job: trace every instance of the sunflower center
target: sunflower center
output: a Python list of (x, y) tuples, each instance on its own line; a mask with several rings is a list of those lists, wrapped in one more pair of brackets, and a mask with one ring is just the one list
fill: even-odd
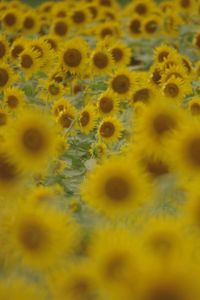
[(105, 96), (101, 98), (100, 101), (99, 105), (102, 112), (104, 113), (108, 113), (112, 111), (113, 107), (114, 107), (112, 98)]
[(38, 224), (30, 223), (30, 222), (26, 224), (22, 224), (21, 226), (20, 235), (19, 237), (21, 242), (26, 249), (30, 251), (36, 251), (41, 249), (44, 244), (45, 235), (40, 225)]
[(140, 34), (141, 32), (141, 24), (140, 20), (134, 19), (136, 20), (132, 20), (130, 24), (130, 29), (132, 33), (136, 34)]
[(153, 71), (152, 76), (152, 81), (157, 85), (160, 83), (161, 77), (160, 71), (157, 69)]
[(73, 21), (77, 24), (80, 24), (84, 22), (85, 20), (85, 16), (84, 12), (80, 11), (76, 11), (76, 13), (75, 11), (72, 17)]
[(146, 169), (149, 173), (155, 177), (158, 177), (167, 174), (169, 172), (169, 168), (168, 167), (165, 163), (158, 159), (157, 160), (153, 159), (147, 159), (149, 158), (145, 159), (144, 159), (143, 163), (145, 164)]
[(163, 52), (160, 52), (158, 56), (158, 60), (159, 62), (163, 62), (165, 58), (166, 60), (167, 56), (168, 58), (169, 52), (165, 51), (161, 51)]
[(109, 0), (100, 0), (100, 5), (105, 6), (111, 6), (111, 1)]
[(115, 131), (115, 127), (113, 123), (108, 121), (104, 122), (101, 126), (100, 131), (101, 136), (105, 137), (106, 138), (112, 137)]
[(124, 94), (128, 92), (130, 88), (130, 80), (127, 76), (122, 74), (123, 75), (117, 75), (117, 76), (113, 78), (112, 83), (112, 87), (114, 91), (120, 94)]
[(116, 254), (112, 257), (110, 257), (105, 267), (105, 274), (108, 279), (120, 279), (120, 276), (124, 269), (127, 264), (126, 258), (121, 254)]
[(179, 93), (179, 89), (177, 85), (173, 83), (170, 83), (166, 84), (166, 85), (164, 89), (164, 94), (168, 97), (176, 98), (177, 97)]
[(199, 115), (200, 113), (200, 104), (198, 103), (193, 103), (190, 108), (192, 115)]
[(72, 118), (71, 114), (67, 113), (64, 113), (60, 116), (59, 121), (60, 123), (63, 128), (69, 128), (71, 125), (73, 120), (73, 116)]
[(4, 56), (6, 53), (6, 48), (3, 42), (0, 42), (0, 58), (4, 57)]
[(19, 54), (25, 49), (20, 45), (16, 45), (12, 50), (12, 55), (15, 59), (19, 57)]
[(123, 51), (119, 48), (115, 47), (117, 48), (113, 48), (112, 51), (112, 55), (115, 61), (118, 62), (123, 58)]
[(78, 67), (80, 64), (82, 59), (82, 55), (81, 55), (80, 51), (74, 48), (69, 48), (71, 49), (66, 50), (64, 53), (63, 57), (64, 63), (70, 67)]
[(54, 84), (51, 84), (48, 89), (50, 93), (50, 94), (54, 96), (59, 94), (59, 87)]
[(82, 91), (82, 86), (79, 84), (75, 84), (73, 88), (73, 91), (75, 95), (80, 92)]
[(49, 44), (52, 49), (56, 50), (57, 49), (57, 45), (55, 41), (53, 39), (49, 38), (45, 39), (45, 41)]
[(2, 87), (6, 85), (9, 79), (9, 77), (8, 73), (5, 69), (1, 68), (0, 69), (0, 86)]
[(139, 4), (135, 7), (135, 11), (140, 15), (143, 15), (147, 13), (147, 8), (145, 4), (141, 3)]
[(150, 92), (148, 88), (143, 88), (135, 92), (135, 94), (133, 96), (133, 101), (134, 103), (138, 102), (142, 102), (147, 103), (149, 101), (150, 97)]
[(101, 37), (103, 38), (110, 35), (113, 35), (113, 32), (111, 28), (104, 28), (101, 32)]
[(151, 242), (150, 240), (151, 246), (152, 246), (154, 251), (162, 252), (167, 253), (168, 253), (172, 250), (173, 246), (173, 237), (168, 234), (164, 232), (159, 232), (157, 235), (153, 236)]
[(181, 0), (181, 6), (184, 8), (188, 8), (190, 5), (190, 0)]
[(7, 181), (7, 182), (12, 180), (16, 178), (18, 173), (15, 165), (10, 162), (8, 158), (7, 158), (5, 154), (0, 154), (0, 177), (1, 181)]
[(159, 113), (161, 114), (156, 115), (153, 121), (153, 128), (155, 132), (158, 136), (161, 136), (168, 131), (169, 131), (175, 128), (176, 124), (175, 120), (169, 115), (168, 115), (164, 113)]
[(113, 201), (122, 201), (126, 199), (130, 193), (130, 186), (128, 182), (123, 178), (119, 176), (113, 176), (108, 179), (105, 184), (105, 192), (108, 197)]
[(45, 139), (42, 133), (36, 128), (30, 128), (26, 130), (23, 135), (22, 140), (24, 146), (29, 152), (36, 153), (40, 152), (44, 147), (45, 145)]
[(181, 293), (180, 292), (179, 288), (173, 285), (166, 284), (166, 285), (157, 286), (153, 289), (151, 290), (149, 294), (145, 299), (150, 300), (181, 300), (185, 299), (184, 295)]
[(81, 295), (81, 298), (86, 299), (90, 299), (91, 295), (89, 294), (91, 293), (89, 284), (86, 279), (82, 278), (79, 278), (73, 283), (72, 288), (72, 293), (74, 297), (78, 297), (78, 300)]
[(56, 34), (60, 36), (65, 36), (67, 34), (68, 28), (67, 24), (64, 22), (60, 21), (56, 23), (54, 29)]
[(10, 108), (16, 108), (18, 105), (18, 98), (17, 97), (13, 95), (9, 95), (7, 99), (7, 103)]
[(99, 52), (97, 53), (93, 56), (93, 61), (95, 66), (100, 69), (104, 69), (108, 64), (108, 58), (106, 54)]
[(81, 126), (83, 127), (87, 126), (88, 122), (89, 124), (90, 119), (90, 115), (87, 111), (83, 111), (85, 112), (82, 112), (80, 120)]
[(28, 69), (33, 65), (33, 60), (31, 56), (27, 54), (25, 54), (21, 56), (21, 64), (23, 68)]
[(4, 18), (4, 22), (5, 22), (7, 26), (11, 26), (15, 25), (16, 21), (17, 20), (15, 15), (13, 13), (10, 13), (6, 14)]
[(199, 168), (200, 164), (200, 139), (198, 136), (197, 138), (191, 139), (188, 144), (186, 150), (187, 155), (189, 159), (196, 167), (196, 164)]
[(24, 28), (28, 29), (32, 29), (34, 26), (34, 19), (30, 17), (26, 17), (23, 23)]
[(146, 31), (149, 33), (155, 33), (157, 31), (158, 27), (158, 25), (156, 21), (152, 20), (148, 22), (147, 22), (145, 26)]
[(7, 117), (5, 113), (1, 112), (0, 113), (0, 126), (1, 126), (5, 125), (7, 121)]

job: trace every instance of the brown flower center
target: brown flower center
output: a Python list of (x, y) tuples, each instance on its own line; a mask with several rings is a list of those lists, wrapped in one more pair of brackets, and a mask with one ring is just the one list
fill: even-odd
[(108, 279), (109, 280), (116, 280), (120, 279), (123, 274), (124, 270), (127, 266), (127, 260), (125, 256), (121, 253), (117, 253), (108, 259), (104, 268), (105, 270), (105, 275)]
[(72, 18), (74, 22), (74, 23), (79, 24), (83, 23), (85, 21), (86, 17), (84, 13), (85, 12), (80, 11), (76, 11), (76, 13), (75, 11), (72, 17)]
[(113, 35), (113, 32), (111, 28), (104, 28), (101, 32), (101, 37), (104, 38), (107, 36), (112, 35)]
[(0, 87), (2, 87), (6, 85), (9, 79), (9, 76), (7, 70), (6, 70), (2, 68), (0, 68)]
[(195, 166), (196, 166), (200, 167), (200, 138), (196, 137), (198, 138), (194, 138), (189, 141), (188, 142), (187, 146), (186, 147), (186, 154), (190, 162)]
[(46, 234), (41, 227), (41, 225), (36, 223), (31, 223), (31, 221), (27, 221), (26, 224), (21, 224), (21, 226), (19, 234), (19, 239), (22, 244), (25, 248), (26, 250), (31, 251), (38, 251), (42, 249), (46, 241)]
[(113, 102), (112, 98), (108, 97), (109, 96), (105, 96), (101, 98), (99, 104), (100, 110), (104, 113), (108, 113), (112, 111), (114, 106), (113, 103)]
[(31, 56), (27, 54), (25, 54), (21, 56), (21, 64), (23, 68), (28, 69), (33, 65), (33, 60)]
[(24, 146), (26, 149), (27, 150), (32, 153), (36, 153), (41, 152), (44, 148), (46, 143), (44, 135), (43, 135), (39, 129), (35, 128), (28, 128), (24, 133), (22, 137), (22, 142)]
[(34, 27), (35, 23), (34, 19), (30, 17), (26, 17), (23, 23), (23, 27), (26, 29), (32, 29)]
[(6, 25), (11, 27), (15, 25), (17, 20), (16, 15), (13, 14), (13, 13), (9, 13), (5, 15), (4, 18), (4, 22)]
[(175, 98), (177, 97), (179, 93), (179, 89), (177, 85), (173, 83), (170, 83), (166, 84), (166, 85), (163, 91), (164, 91), (164, 94), (168, 97)]
[(152, 287), (152, 288), (148, 293), (144, 299), (147, 300), (186, 300), (186, 299), (184, 295), (180, 289), (180, 287), (172, 283), (166, 283), (159, 286), (159, 285)]
[(74, 48), (69, 48), (71, 49), (67, 49), (64, 53), (63, 58), (65, 64), (70, 67), (78, 67), (80, 64), (82, 59), (82, 55), (81, 55), (80, 51)]
[(148, 102), (150, 98), (150, 90), (147, 88), (143, 88), (141, 89), (140, 89), (134, 93), (133, 98), (133, 103), (139, 102), (148, 103)]
[(7, 103), (10, 108), (16, 108), (17, 107), (19, 102), (17, 97), (13, 95), (9, 95), (7, 99)]
[(113, 123), (109, 121), (105, 121), (105, 123), (104, 121), (100, 128), (100, 132), (101, 136), (104, 136), (102, 137), (107, 138), (112, 137), (115, 132), (115, 127)]
[(123, 178), (119, 176), (113, 176), (106, 181), (105, 186), (105, 192), (108, 197), (113, 201), (121, 201), (126, 200), (130, 193), (130, 188), (131, 190), (129, 183)]
[(111, 6), (111, 1), (109, 0), (100, 0), (100, 5), (105, 6), (109, 6), (107, 7)]
[(198, 103), (193, 103), (190, 108), (190, 110), (193, 116), (194, 115), (200, 115), (200, 104)]
[(60, 123), (63, 128), (69, 128), (71, 126), (73, 119), (72, 115), (68, 113), (64, 113), (60, 115), (59, 121)]
[(68, 31), (68, 27), (66, 23), (62, 21), (58, 21), (58, 23), (57, 21), (54, 27), (54, 30), (56, 34), (60, 36), (64, 36), (66, 35)]
[(9, 161), (8, 157), (3, 153), (1, 153), (0, 156), (0, 180), (6, 182), (14, 180), (17, 176), (18, 175), (18, 171), (15, 165)]
[(83, 111), (85, 112), (82, 112), (80, 120), (81, 126), (83, 127), (87, 126), (90, 120), (90, 115), (87, 111)]
[(162, 62), (168, 57), (169, 53), (170, 52), (164, 51), (163, 51), (159, 53), (158, 57), (158, 61), (161, 62)]
[(158, 23), (156, 21), (152, 20), (150, 21), (145, 24), (145, 28), (148, 33), (155, 33), (157, 31), (158, 27)]
[(161, 78), (162, 77), (160, 72), (157, 68), (156, 70), (154, 70), (151, 77), (153, 82), (157, 85), (159, 85)]
[(167, 164), (166, 164), (162, 161), (158, 159), (156, 159), (152, 157), (153, 158), (145, 158), (143, 161), (143, 163), (146, 169), (151, 175), (155, 177), (159, 177), (168, 173), (169, 172), (169, 168), (168, 168)]
[(60, 90), (59, 87), (54, 84), (51, 84), (48, 88), (50, 94), (54, 96), (58, 95)]
[(103, 69), (107, 67), (108, 63), (108, 58), (106, 54), (104, 53), (99, 52), (97, 53), (93, 56), (93, 62), (96, 67), (100, 69)]
[(6, 53), (6, 48), (3, 42), (0, 41), (0, 58), (4, 57)]
[(190, 0), (181, 0), (181, 2), (180, 3), (183, 8), (188, 8), (190, 5)]
[(119, 94), (123, 94), (127, 93), (130, 89), (130, 84), (131, 86), (130, 80), (126, 75), (120, 74), (113, 78), (111, 85), (112, 85), (112, 89)]
[(15, 59), (19, 57), (20, 53), (24, 50), (23, 46), (19, 45), (15, 45), (17, 46), (13, 46), (15, 47), (13, 48), (11, 53), (13, 58), (15, 58)]
[(131, 21), (130, 26), (130, 31), (135, 34), (140, 34), (141, 32), (141, 24), (140, 20), (136, 19), (135, 19)]
[(136, 14), (137, 13), (140, 15), (145, 15), (147, 12), (147, 8), (145, 4), (141, 3), (139, 4), (135, 7)]
[(112, 51), (112, 55), (116, 63), (117, 62), (121, 61), (121, 60), (123, 57), (123, 51), (119, 48), (115, 47), (117, 48), (113, 48)]
[(52, 39), (50, 38), (46, 38), (45, 41), (50, 45), (51, 49), (57, 50), (57, 46), (56, 42)]
[(163, 113), (159, 113), (161, 114), (156, 115), (153, 121), (153, 128), (155, 132), (158, 136), (161, 136), (167, 132), (175, 128), (176, 126), (176, 122), (170, 115)]

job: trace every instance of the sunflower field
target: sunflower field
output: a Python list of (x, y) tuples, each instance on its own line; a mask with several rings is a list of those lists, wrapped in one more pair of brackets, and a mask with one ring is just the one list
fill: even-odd
[(124, 5), (116, 0), (73, 0), (49, 1), (32, 6), (25, 1), (0, 1), (0, 232), (0, 300), (200, 300), (200, 0), (133, 0)]

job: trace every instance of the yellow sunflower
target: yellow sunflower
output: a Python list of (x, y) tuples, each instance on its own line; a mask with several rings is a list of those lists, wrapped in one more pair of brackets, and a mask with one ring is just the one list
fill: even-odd
[(106, 143), (113, 143), (117, 141), (121, 136), (122, 134), (123, 126), (121, 122), (118, 118), (114, 116), (110, 116), (103, 119), (101, 123), (99, 124), (98, 129), (98, 135), (101, 140)]
[(8, 88), (5, 90), (4, 97), (4, 102), (6, 105), (10, 110), (14, 110), (20, 108), (24, 105), (25, 101), (25, 95), (23, 91), (17, 88), (11, 87), (13, 88)]
[(82, 133), (83, 132), (85, 134), (89, 134), (92, 129), (94, 129), (95, 125), (96, 125), (97, 115), (94, 105), (90, 104), (87, 104), (82, 110), (80, 113), (79, 120), (79, 127)]
[(63, 39), (64, 38), (68, 35), (69, 31), (69, 20), (66, 18), (63, 19), (57, 18), (53, 20), (51, 27), (50, 33), (58, 37)]
[(91, 71), (92, 75), (103, 75), (110, 74), (112, 70), (113, 66), (113, 59), (111, 54), (108, 49), (107, 49), (103, 47), (98, 47), (92, 52), (90, 60)]
[(23, 71), (26, 78), (31, 78), (34, 73), (38, 70), (40, 66), (40, 62), (39, 55), (38, 51), (36, 51), (30, 48), (31, 47), (27, 47), (20, 53), (19, 60), (19, 65), (22, 70)]
[(31, 172), (35, 172), (43, 169), (48, 164), (49, 160), (56, 156), (56, 150), (58, 129), (51, 117), (51, 116), (46, 113), (34, 109), (30, 110), (27, 109), (21, 112), (20, 117), (12, 120), (9, 124), (6, 135), (6, 142), (10, 148), (12, 153), (13, 158), (23, 169)]
[(105, 161), (102, 164), (95, 167), (87, 174), (86, 178), (82, 184), (81, 189), (81, 194), (84, 201), (90, 206), (96, 210), (105, 214), (111, 217), (121, 216), (125, 214), (129, 214), (139, 207), (144, 200), (147, 200), (146, 194), (149, 187), (145, 179), (140, 172), (136, 166), (130, 166), (130, 162), (128, 159), (114, 156), (113, 158)]
[(2, 62), (0, 66), (0, 91), (3, 90), (8, 87), (12, 85), (13, 82), (14, 84), (17, 79), (17, 74), (15, 74), (12, 68), (7, 64)]
[(31, 34), (38, 33), (39, 29), (40, 31), (41, 24), (39, 19), (35, 11), (36, 10), (31, 10), (29, 11), (23, 15), (22, 25), (22, 31), (26, 34)]
[(101, 116), (108, 116), (116, 114), (119, 110), (119, 102), (118, 98), (110, 91), (108, 90), (98, 96), (97, 105), (98, 112), (99, 112)]
[(114, 62), (117, 67), (124, 67), (128, 65), (129, 65), (131, 58), (132, 52), (131, 48), (127, 47), (124, 43), (120, 42), (117, 42), (109, 48), (111, 52)]
[(9, 53), (9, 44), (5, 36), (1, 35), (0, 36), (0, 61), (5, 60), (5, 62), (7, 58)]
[(14, 9), (9, 9), (7, 10), (6, 10), (2, 17), (2, 24), (6, 31), (10, 31), (13, 32), (20, 28), (20, 19), (18, 14), (16, 10)]
[(200, 115), (200, 97), (198, 96), (194, 96), (189, 102), (188, 106), (189, 110), (193, 117), (194, 116), (195, 116), (199, 117)]
[(27, 45), (27, 42), (25, 38), (23, 37), (18, 37), (20, 38), (16, 38), (13, 42), (10, 49), (10, 54), (12, 61), (17, 61), (19, 57), (19, 56), (23, 51)]

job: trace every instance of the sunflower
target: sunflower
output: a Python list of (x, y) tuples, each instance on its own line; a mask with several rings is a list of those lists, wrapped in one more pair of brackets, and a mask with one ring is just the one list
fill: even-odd
[(192, 87), (189, 82), (185, 82), (180, 78), (178, 78), (174, 76), (171, 77), (171, 78), (167, 80), (167, 82), (163, 84), (162, 88), (162, 92), (166, 98), (170, 99), (168, 100), (179, 101), (183, 101), (185, 96), (192, 91)]
[(72, 73), (83, 73), (87, 67), (88, 59), (88, 45), (83, 39), (79, 38), (75, 38), (70, 40), (64, 44), (62, 52), (60, 56), (61, 61), (61, 65), (65, 71), (69, 71)]
[(170, 68), (165, 69), (163, 73), (162, 72), (162, 76), (161, 83), (163, 84), (173, 77), (181, 79), (187, 84), (187, 81), (191, 80), (187, 73), (185, 69), (182, 65), (172, 65), (168, 67)]
[(57, 299), (63, 300), (65, 299), (72, 300), (76, 299), (77, 300), (88, 300), (86, 299), (100, 300), (100, 296), (96, 293), (97, 287), (97, 283), (94, 277), (93, 272), (93, 268), (89, 261), (79, 261), (67, 265), (66, 268), (59, 271), (55, 271), (52, 275), (51, 279), (49, 282), (50, 289), (56, 300)]
[(107, 148), (106, 144), (101, 142), (96, 142), (98, 143), (93, 143), (91, 146), (90, 151), (89, 151), (91, 155), (98, 159), (101, 159), (105, 157), (107, 153)]
[(2, 17), (2, 24), (6, 31), (10, 31), (13, 32), (17, 30), (18, 29), (19, 29), (20, 24), (20, 20), (18, 15), (15, 9), (8, 9), (8, 11), (7, 9)]
[(39, 19), (35, 11), (34, 10), (30, 10), (32, 11), (29, 11), (23, 15), (22, 25), (22, 29), (25, 34), (32, 34), (36, 33), (40, 30), (41, 24)]
[(48, 43), (51, 49), (52, 50), (56, 52), (58, 52), (58, 51), (60, 48), (60, 39), (55, 35), (52, 34), (48, 34), (46, 35), (42, 37), (41, 36), (41, 40), (42, 40)]
[(6, 88), (10, 86), (17, 80), (17, 76), (14, 72), (12, 68), (7, 64), (3, 62), (2, 62), (0, 66), (0, 91), (5, 89)]
[(117, 98), (111, 91), (107, 90), (99, 96), (97, 103), (97, 108), (100, 115), (105, 116), (112, 115), (117, 114), (115, 113), (119, 111), (119, 101)]
[(149, 83), (155, 88), (159, 89), (160, 87), (160, 85), (162, 77), (163, 72), (161, 68), (161, 67), (156, 64), (154, 64), (150, 67), (149, 74)]
[(8, 251), (8, 257), (12, 262), (12, 260), (32, 269), (43, 270), (47, 268), (54, 268), (56, 264), (66, 257), (76, 243), (77, 235), (77, 226), (71, 218), (70, 216), (57, 210), (44, 206), (35, 205), (29, 202), (25, 203), (19, 202), (12, 210), (12, 218), (9, 210), (5, 212), (3, 221), (5, 225), (3, 234), (6, 235), (7, 244), (5, 246)]
[(132, 91), (133, 86), (133, 82), (135, 79), (135, 74), (128, 69), (123, 68), (121, 69), (116, 70), (111, 79), (109, 84), (112, 91), (114, 93), (121, 99), (129, 99), (130, 96)]
[(148, 82), (148, 77), (147, 79), (145, 75), (144, 77), (140, 78), (142, 79), (138, 84), (133, 87), (132, 91), (131, 104), (134, 106), (140, 103), (148, 104), (149, 102), (153, 101), (156, 95), (156, 91), (154, 87)]
[(78, 4), (80, 5), (75, 6), (74, 10), (73, 8), (70, 14), (70, 20), (73, 26), (73, 27), (81, 29), (85, 27), (89, 22), (90, 24), (91, 19), (91, 15), (89, 11), (88, 10), (86, 5), (82, 5)]
[(113, 59), (111, 54), (108, 49), (107, 49), (103, 47), (99, 47), (94, 50), (91, 55), (90, 62), (91, 70), (92, 74), (97, 75), (103, 75), (110, 74), (113, 67)]
[(200, 172), (200, 128), (198, 119), (194, 118), (191, 120), (189, 119), (185, 124), (181, 131), (174, 134), (169, 144), (170, 154), (168, 150), (167, 152), (168, 156), (171, 162), (174, 166), (178, 172), (182, 172), (188, 176), (195, 175), (199, 176)]
[(22, 71), (23, 71), (26, 78), (31, 78), (34, 73), (38, 70), (40, 66), (40, 62), (39, 55), (38, 51), (36, 51), (30, 48), (31, 47), (27, 47), (20, 53), (19, 58), (19, 65)]
[(159, 158), (163, 157), (163, 150), (173, 133), (180, 130), (184, 123), (186, 117), (183, 109), (179, 107), (168, 103), (165, 99), (161, 98), (161, 100), (157, 99), (148, 105), (137, 118), (136, 120), (134, 132), (136, 134), (135, 138), (138, 143), (140, 141), (144, 148), (146, 147), (146, 142), (148, 145), (148, 150), (150, 154), (158, 155)]
[(0, 61), (5, 60), (7, 59), (9, 52), (9, 44), (5, 36), (1, 35), (0, 36)]
[(42, 170), (46, 166), (50, 159), (54, 157), (56, 153), (56, 149), (57, 141), (56, 134), (58, 134), (57, 128), (51, 117), (47, 113), (41, 112), (37, 110), (29, 110), (25, 109), (27, 110), (22, 111), (19, 117), (13, 120), (9, 124), (7, 131), (6, 138), (6, 142), (12, 151), (13, 159), (21, 165), (23, 169), (32, 172)]
[(148, 37), (146, 38), (154, 37), (158, 36), (162, 31), (161, 32), (162, 26), (162, 22), (160, 18), (161, 17), (155, 16), (149, 16), (149, 17), (144, 19), (143, 26), (144, 36)]
[(127, 47), (124, 43), (118, 42), (116, 42), (116, 43), (109, 48), (109, 49), (111, 52), (114, 62), (117, 67), (124, 67), (128, 65), (129, 65), (131, 58), (132, 52), (131, 48)]
[(18, 60), (20, 54), (24, 51), (26, 46), (27, 46), (27, 42), (25, 38), (23, 37), (18, 37), (20, 38), (16, 38), (13, 42), (11, 46), (10, 53), (10, 54), (12, 61), (14, 61)]
[(148, 184), (137, 167), (130, 166), (130, 161), (124, 158), (115, 156), (111, 159), (104, 161), (104, 163), (95, 167), (88, 173), (86, 178), (81, 187), (81, 194), (84, 201), (90, 206), (96, 210), (105, 214), (111, 217), (115, 217), (129, 214), (140, 206), (142, 202), (146, 199), (145, 194), (148, 188)]
[(112, 37), (113, 39), (117, 39), (115, 38), (119, 37), (119, 27), (118, 23), (114, 22), (105, 22), (105, 23), (100, 25), (99, 27), (98, 25), (97, 32), (97, 37), (101, 40), (102, 40), (108, 37)]
[(82, 110), (80, 113), (79, 120), (79, 127), (82, 133), (83, 132), (84, 134), (88, 134), (90, 133), (93, 128), (94, 130), (95, 124), (96, 126), (97, 114), (94, 105), (90, 104), (87, 104)]
[(50, 32), (54, 35), (60, 38), (64, 38), (68, 35), (69, 29), (69, 23), (68, 19), (64, 18), (60, 19), (61, 18), (56, 18), (58, 19), (54, 19), (52, 24)]
[(4, 101), (8, 109), (9, 108), (10, 110), (14, 110), (19, 108), (22, 107), (25, 101), (25, 95), (23, 91), (17, 88), (15, 88), (11, 87), (13, 88), (8, 88), (5, 90), (4, 97)]
[(178, 54), (176, 49), (172, 47), (167, 45), (168, 44), (161, 44), (161, 45), (155, 48), (154, 53), (154, 58), (155, 62), (159, 63), (163, 63), (165, 60), (166, 59), (168, 58), (169, 54)]
[(128, 26), (128, 31), (130, 36), (134, 38), (140, 38), (143, 34), (143, 24), (142, 24), (143, 22), (141, 17), (137, 15), (134, 15), (130, 20)]
[(189, 110), (192, 115), (192, 116), (196, 116), (199, 117), (200, 115), (200, 97), (198, 96), (194, 96), (189, 102), (188, 106)]
[(133, 14), (136, 14), (142, 17), (145, 17), (151, 14), (151, 13), (155, 8), (155, 4), (154, 6), (153, 2), (144, 0), (138, 0), (133, 3), (130, 3), (127, 7), (127, 12), (130, 16), (130, 11), (132, 15)]
[(98, 135), (103, 142), (108, 143), (113, 143), (117, 141), (121, 136), (122, 134), (123, 126), (122, 124), (117, 117), (113, 116), (114, 117), (107, 117), (102, 120), (98, 127)]
[(183, 55), (181, 57), (181, 61), (183, 66), (188, 74), (189, 75), (191, 75), (192, 77), (193, 73), (193, 68), (192, 63), (188, 57)]
[(42, 83), (45, 89), (41, 92), (41, 96), (42, 100), (46, 101), (51, 100), (57, 100), (62, 98), (64, 93), (63, 85), (62, 84), (57, 82), (53, 80), (46, 80), (43, 82)]
[[(111, 299), (121, 299), (125, 296), (125, 299), (134, 299), (136, 295), (137, 290), (141, 277), (141, 264), (140, 257), (136, 240), (125, 226), (107, 226), (104, 228), (99, 228), (95, 230), (94, 235), (89, 251), (91, 258), (94, 263), (95, 275), (102, 289), (106, 291), (110, 295), (112, 295)], [(133, 298), (129, 296), (133, 296)]]

